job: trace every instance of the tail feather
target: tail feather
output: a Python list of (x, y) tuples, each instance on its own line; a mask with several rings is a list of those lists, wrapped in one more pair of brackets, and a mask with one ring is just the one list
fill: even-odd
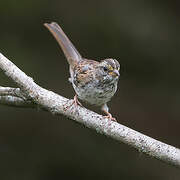
[(68, 38), (61, 28), (57, 23), (53, 22), (49, 24), (47, 23), (44, 24), (44, 25), (52, 34), (57, 41), (60, 46), (62, 49), (66, 58), (67, 58), (67, 60), (70, 66), (72, 67), (80, 61), (82, 60), (82, 58), (80, 54), (69, 39)]

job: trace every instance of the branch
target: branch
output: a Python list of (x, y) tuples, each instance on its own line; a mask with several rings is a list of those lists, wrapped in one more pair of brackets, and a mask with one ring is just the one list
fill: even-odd
[(0, 96), (10, 95), (18, 97), (24, 97), (21, 92), (20, 89), (21, 88), (16, 88), (4, 87), (0, 86)]
[(29, 101), (15, 96), (7, 95), (5, 96), (0, 96), (0, 104), (3, 105), (12, 106), (19, 107), (30, 108), (34, 108), (37, 106), (33, 103), (31, 102), (33, 101)]
[(35, 106), (35, 104), (33, 103), (24, 96), (23, 92), (21, 92), (20, 88), (18, 88), (4, 87), (0, 86), (0, 104), (11, 106), (22, 107), (29, 107), (34, 108)]
[(62, 114), (73, 120), (85, 125), (85, 126), (93, 129), (100, 133), (127, 144), (133, 147), (139, 151), (164, 162), (175, 166), (180, 168), (180, 149), (176, 148), (172, 146), (161, 142), (129, 128), (120, 124), (116, 122), (110, 121), (102, 116), (83, 107), (72, 105), (72, 100), (67, 99), (51, 91), (46, 90), (35, 83), (31, 77), (29, 77), (16, 66), (9, 60), (0, 53), (0, 67), (4, 73), (16, 83), (19, 89), (11, 89), (0, 87), (0, 104), (4, 104), (13, 105), (25, 106), (28, 105), (31, 107), (39, 107), (45, 110), (57, 115)]

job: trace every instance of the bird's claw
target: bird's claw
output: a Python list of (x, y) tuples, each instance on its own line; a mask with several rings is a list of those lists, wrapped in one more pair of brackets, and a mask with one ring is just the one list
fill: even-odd
[(117, 122), (116, 118), (112, 117), (111, 113), (107, 112), (104, 112), (108, 115), (104, 116), (104, 117), (116, 122)]

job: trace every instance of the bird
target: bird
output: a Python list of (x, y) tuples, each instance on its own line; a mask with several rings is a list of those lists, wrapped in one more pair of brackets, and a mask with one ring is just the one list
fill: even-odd
[(72, 43), (59, 25), (55, 21), (50, 23), (44, 23), (44, 25), (52, 34), (60, 46), (66, 58), (69, 65), (69, 70), (70, 76), (69, 80), (71, 83), (75, 92), (73, 103), (76, 105), (82, 105), (79, 100), (86, 103), (97, 106), (102, 108), (100, 109), (105, 113), (106, 117), (111, 120), (116, 121), (116, 120), (111, 114), (107, 105), (107, 101), (108, 103), (114, 95), (117, 90), (117, 86), (120, 75), (120, 63), (116, 59), (110, 58), (106, 58), (100, 61), (83, 58)]

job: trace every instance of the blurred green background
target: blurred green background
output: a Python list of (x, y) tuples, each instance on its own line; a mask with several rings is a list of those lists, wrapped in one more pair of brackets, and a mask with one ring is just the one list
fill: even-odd
[[(109, 104), (112, 113), (122, 124), (169, 144), (180, 147), (180, 130), (179, 109), (180, 105), (179, 62), (180, 23), (179, 25), (180, 15), (178, 1), (124, 0), (99, 1), (61, 0), (33, 0), (29, 1), (19, 0), (1, 0), (0, 5), (0, 51), (26, 73), (33, 78), (40, 85), (69, 98), (73, 97), (74, 93), (68, 81), (68, 65), (62, 52), (53, 37), (43, 25), (43, 23), (54, 21), (58, 22), (83, 56), (88, 58), (101, 60), (106, 57), (112, 57), (118, 59), (123, 65), (122, 75), (116, 95)], [(40, 110), (15, 108), (0, 106), (0, 179), (5, 180), (16, 179), (20, 180), (79, 179), (110, 179), (137, 180), (151, 179), (176, 180), (180, 179), (180, 174), (179, 170), (143, 155), (126, 145), (115, 141), (86, 128), (62, 116), (57, 117)], [(0, 71), (0, 86), (17, 86)], [(99, 111), (91, 106), (91, 109)]]

